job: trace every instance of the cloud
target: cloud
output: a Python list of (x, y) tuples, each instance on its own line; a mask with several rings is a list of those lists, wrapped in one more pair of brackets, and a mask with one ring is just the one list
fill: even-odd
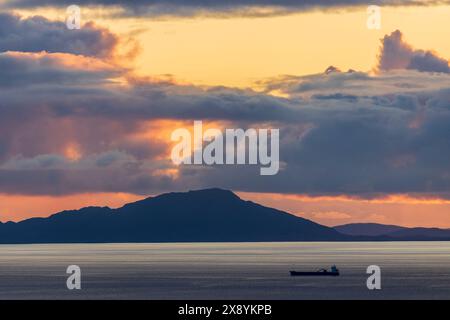
[[(129, 78), (126, 70), (118, 68), (97, 59), (58, 53), (23, 53), (10, 52), (0, 54), (0, 64), (6, 69), (0, 76), (0, 89), (3, 83), (3, 102), (4, 108), (0, 108), (0, 113), (8, 111), (7, 104), (20, 104), (17, 109), (25, 108), (29, 111), (43, 115), (102, 117), (106, 119), (120, 119), (133, 121), (151, 119), (212, 119), (250, 121), (263, 121), (289, 118), (293, 111), (290, 107), (292, 103), (288, 100), (258, 93), (250, 90), (243, 90), (220, 87), (204, 88), (187, 85), (177, 85), (171, 82)], [(117, 79), (127, 83), (127, 85), (121, 85), (113, 81)], [(22, 88), (17, 88), (14, 84), (21, 84)], [(19, 92), (28, 93), (20, 96)]]
[[(450, 150), (444, 141), (450, 130), (446, 122), (450, 121), (449, 95), (450, 91), (450, 76), (446, 74), (432, 74), (409, 70), (400, 70), (374, 75), (359, 73), (322, 74), (302, 77), (285, 77), (286, 83), (279, 79), (267, 85), (272, 89), (284, 92), (290, 96), (289, 101), (296, 105), (294, 114), (287, 119), (276, 121), (271, 125), (279, 126), (281, 135), (280, 158), (284, 165), (279, 174), (268, 179), (256, 175), (256, 168), (213, 168), (202, 174), (202, 170), (192, 167), (181, 172), (180, 177), (189, 177), (198, 187), (217, 184), (237, 190), (261, 192), (304, 193), (315, 195), (352, 195), (365, 198), (377, 197), (392, 193), (407, 193), (435, 195), (449, 198), (450, 178), (448, 163), (444, 159), (450, 155)], [(317, 94), (321, 92), (326, 95), (326, 99)], [(241, 179), (233, 179), (237, 175)]]
[[(381, 196), (392, 193), (408, 193), (450, 197), (449, 139), (450, 133), (450, 74), (423, 72), (409, 69), (387, 70), (374, 74), (363, 72), (335, 72), (303, 76), (285, 76), (260, 82), (263, 91), (175, 84), (170, 81), (133, 77), (129, 71), (102, 59), (69, 53), (27, 52), (5, 52), (0, 55), (0, 193), (61, 195), (85, 192), (125, 192), (139, 194), (152, 194), (170, 190), (180, 190), (216, 186), (244, 191), (336, 195), (342, 194), (365, 198)], [(276, 176), (264, 177), (259, 175), (259, 166), (174, 166), (169, 157), (171, 147), (170, 134), (175, 128), (192, 126), (192, 120), (202, 120), (212, 126), (231, 128), (280, 128), (280, 155), (282, 169)], [(284, 97), (274, 96), (274, 91), (283, 93)]]
[(398, 30), (397, 30), (386, 36), (382, 39), (382, 45), (380, 50), (378, 70), (410, 69), (427, 72), (435, 72), (450, 73), (449, 61), (440, 57), (435, 52), (414, 49), (407, 43), (403, 39), (402, 33)]
[(125, 165), (129, 165), (135, 163), (136, 159), (128, 154), (127, 153), (115, 150), (111, 150), (100, 154), (93, 154), (80, 158), (80, 160), (75, 161), (59, 154), (43, 154), (30, 158), (26, 158), (20, 155), (12, 158), (5, 162), (0, 167), (1, 170), (27, 170), (50, 169), (54, 170), (59, 169), (73, 169), (78, 170), (98, 167), (99, 168), (114, 167), (116, 168)]
[(81, 29), (77, 30), (69, 30), (64, 22), (52, 21), (40, 16), (36, 16), (27, 18), (21, 18), (20, 16), (7, 13), (0, 13), (0, 52), (10, 51), (33, 52), (47, 51), (52, 53), (56, 52), (69, 53), (100, 58), (110, 58), (114, 55), (119, 43), (119, 38), (107, 29), (99, 27), (90, 22), (83, 25)]
[[(0, 78), (0, 175), (3, 182), (0, 187), (1, 192), (37, 194), (66, 194), (89, 191), (129, 189), (136, 193), (148, 193), (151, 188), (175, 188), (170, 177), (173, 172), (173, 165), (167, 156), (170, 149), (170, 131), (163, 127), (179, 120), (183, 121), (198, 118), (214, 120), (263, 121), (287, 116), (282, 114), (289, 113), (287, 101), (249, 91), (224, 88), (200, 88), (192, 86), (181, 86), (165, 81), (156, 82), (145, 79), (128, 78), (127, 72), (95, 58), (63, 53), (35, 53), (7, 52), (0, 54), (0, 65), (5, 69)], [(117, 162), (113, 151), (117, 151), (133, 161)], [(31, 179), (23, 179), (28, 171)], [(110, 166), (111, 161), (121, 166)], [(258, 115), (255, 111), (260, 108), (262, 112)], [(158, 124), (168, 118), (168, 123)], [(97, 183), (91, 183), (90, 179), (96, 179)], [(120, 83), (113, 80), (120, 77)]]
[[(225, 17), (230, 15), (257, 16), (264, 16), (278, 14), (287, 14), (293, 12), (317, 9), (333, 9), (337, 8), (361, 6), (368, 7), (367, 1), (357, 0), (238, 0), (234, 1), (214, 0), (139, 0), (135, 1), (119, 0), (79, 0), (76, 5), (83, 6), (99, 6), (104, 7), (119, 8), (122, 15), (143, 16), (175, 16), (212, 15)], [(74, 3), (70, 0), (42, 0), (37, 2), (33, 0), (12, 0), (7, 2), (4, 6), (8, 8), (32, 8), (48, 6), (53, 6), (66, 7)], [(378, 0), (370, 3), (385, 6), (421, 6), (445, 4), (450, 2), (447, 0), (433, 1), (425, 0)]]
[(93, 83), (100, 85), (107, 81), (122, 74), (125, 70), (109, 64), (95, 58), (80, 56), (64, 53), (50, 53), (42, 52), (36, 53), (14, 52), (4, 52), (0, 54), (0, 67), (2, 71), (0, 75), (0, 87), (10, 87), (25, 86), (30, 85), (37, 86), (41, 86), (45, 84), (64, 85), (88, 85)]
[(395, 94), (400, 93), (403, 97), (409, 93), (417, 93), (423, 91), (431, 91), (440, 89), (448, 84), (448, 74), (442, 73), (426, 74), (417, 70), (401, 69), (385, 71), (376, 74), (360, 71), (332, 73), (328, 74), (324, 73), (302, 76), (282, 76), (263, 80), (257, 83), (265, 93), (270, 94), (281, 93), (291, 98), (295, 97), (303, 99), (307, 99), (314, 98), (323, 102), (326, 100), (339, 100), (343, 102), (347, 101), (354, 102), (366, 99), (370, 100), (375, 99), (380, 103), (387, 99), (391, 100), (390, 94)]

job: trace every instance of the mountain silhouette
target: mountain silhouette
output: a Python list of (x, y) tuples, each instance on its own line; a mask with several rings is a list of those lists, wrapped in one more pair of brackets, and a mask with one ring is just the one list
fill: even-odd
[(18, 222), (0, 223), (0, 243), (82, 243), (105, 242), (209, 242), (284, 241), (341, 241), (350, 240), (351, 236), (342, 234), (333, 229), (285, 212), (240, 199), (237, 195), (230, 191), (219, 189), (207, 189), (180, 193), (168, 193), (131, 203), (117, 209), (111, 209), (107, 207), (87, 207), (79, 210), (65, 211), (53, 215), (47, 218), (33, 218)]
[(389, 225), (374, 223), (351, 223), (349, 224), (335, 226), (334, 228), (341, 233), (349, 235), (353, 235), (358, 236), (358, 235), (377, 236), (385, 235), (391, 233), (401, 230), (406, 228), (400, 226), (394, 225)]
[(388, 225), (373, 223), (353, 223), (344, 225), (337, 226), (333, 227), (340, 233), (355, 236), (387, 237), (392, 240), (450, 240), (450, 229), (431, 228), (419, 227), (405, 227), (393, 225)]

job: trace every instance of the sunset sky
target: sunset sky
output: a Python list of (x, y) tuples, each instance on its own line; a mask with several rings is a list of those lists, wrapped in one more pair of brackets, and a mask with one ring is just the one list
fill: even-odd
[[(62, 0), (0, 0), (0, 221), (18, 220), (91, 205), (118, 207), (128, 202), (165, 192), (216, 187), (231, 189), (244, 198), (281, 209), (326, 225), (335, 225), (353, 222), (374, 222), (412, 226), (450, 227), (450, 1), (385, 0), (368, 3), (357, 0), (236, 0), (231, 6), (228, 1), (173, 0), (133, 1), (82, 0), (77, 2)], [(259, 176), (259, 166), (176, 166), (170, 161), (171, 131), (181, 127), (191, 128), (194, 120), (201, 120), (211, 128), (280, 128), (280, 171), (276, 176)], [(81, 30), (69, 30), (66, 26), (66, 7), (72, 3), (81, 7)], [(369, 29), (367, 7), (371, 4), (381, 5), (381, 29)], [(329, 66), (335, 66), (337, 71), (324, 73)]]

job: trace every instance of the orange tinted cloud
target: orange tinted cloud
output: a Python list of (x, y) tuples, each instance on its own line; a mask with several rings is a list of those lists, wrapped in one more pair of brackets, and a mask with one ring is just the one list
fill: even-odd
[(78, 161), (82, 156), (78, 146), (74, 144), (69, 144), (66, 148), (64, 154), (67, 159), (71, 161)]
[(370, 203), (391, 203), (414, 204), (450, 204), (450, 200), (437, 197), (420, 195), (396, 194), (381, 195), (370, 199), (359, 198), (355, 196), (345, 195), (328, 196), (321, 195), (317, 196), (301, 194), (291, 194), (269, 193), (263, 193), (263, 194), (247, 192), (240, 192), (241, 195), (246, 196), (259, 196), (263, 197), (268, 196), (272, 199), (287, 199), (305, 202), (318, 202), (329, 201), (354, 202), (356, 201)]
[(26, 61), (30, 64), (33, 63), (37, 65), (52, 67), (63, 67), (64, 69), (68, 69), (72, 71), (83, 70), (83, 71), (88, 70), (92, 72), (105, 71), (117, 72), (116, 68), (105, 62), (97, 58), (71, 54), (69, 53), (51, 53), (43, 51), (35, 53), (29, 52), (23, 52), (7, 51), (4, 55), (8, 55), (18, 60)]

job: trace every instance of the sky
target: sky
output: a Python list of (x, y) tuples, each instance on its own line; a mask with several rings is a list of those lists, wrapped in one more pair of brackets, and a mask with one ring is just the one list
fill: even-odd
[[(0, 0), (0, 206), (0, 221), (18, 220), (91, 205), (118, 207), (128, 202), (165, 192), (216, 187), (231, 189), (243, 198), (287, 211), (330, 226), (353, 222), (375, 222), (408, 226), (433, 226), (450, 228), (450, 41), (450, 1), (374, 1), (381, 9), (380, 29), (368, 29), (368, 3), (357, 0), (309, 1), (238, 0), (234, 2), (185, 0), (124, 1), (80, 0), (81, 26), (80, 30), (69, 30), (66, 25), (68, 1)], [(275, 176), (260, 176), (257, 166), (176, 166), (170, 159), (172, 131), (180, 127), (191, 128), (194, 120), (201, 120), (210, 128), (280, 128), (280, 171)], [(332, 72), (324, 72), (330, 65)]]

